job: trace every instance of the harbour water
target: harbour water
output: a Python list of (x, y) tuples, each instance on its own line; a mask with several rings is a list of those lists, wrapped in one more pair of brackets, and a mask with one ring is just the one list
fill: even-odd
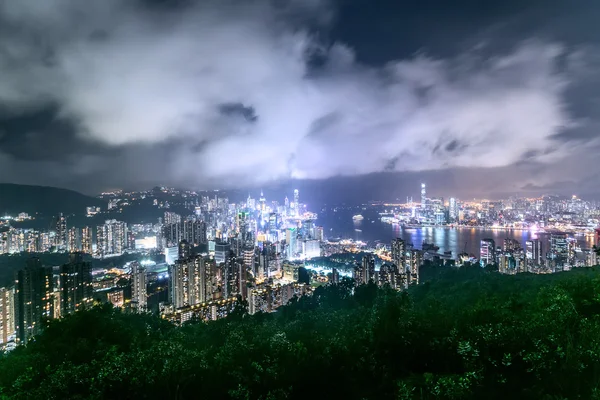
[[(533, 239), (542, 240), (543, 252), (547, 251), (549, 243), (549, 235), (536, 233), (528, 230), (517, 230), (470, 228), (463, 227), (459, 228), (438, 227), (404, 228), (398, 225), (393, 225), (381, 222), (377, 210), (351, 209), (327, 209), (319, 213), (319, 224), (323, 226), (325, 235), (329, 238), (341, 238), (359, 240), (372, 243), (377, 242), (389, 243), (393, 238), (400, 238), (412, 244), (417, 248), (421, 248), (423, 242), (432, 243), (439, 247), (440, 254), (451, 250), (453, 257), (464, 251), (479, 258), (480, 239), (490, 238), (494, 240), (497, 246), (502, 246), (504, 238), (516, 239), (525, 249), (525, 241)], [(593, 237), (582, 236), (575, 236), (581, 249), (590, 249), (594, 244)], [(352, 216), (359, 213), (365, 217), (360, 221), (353, 220)]]

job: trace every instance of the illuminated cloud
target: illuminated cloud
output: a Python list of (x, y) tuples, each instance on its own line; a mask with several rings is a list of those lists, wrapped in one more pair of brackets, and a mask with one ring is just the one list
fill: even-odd
[(13, 115), (52, 106), (58, 108), (58, 116), (74, 125), (78, 140), (96, 144), (106, 150), (106, 155), (73, 156), (71, 167), (90, 175), (115, 168), (131, 168), (141, 181), (156, 179), (198, 185), (247, 185), (292, 178), (324, 178), (340, 175), (358, 175), (381, 171), (414, 171), (464, 167), (504, 167), (524, 160), (549, 163), (569, 154), (573, 148), (556, 144), (556, 135), (573, 124), (563, 97), (570, 84), (567, 50), (554, 42), (526, 41), (490, 57), (477, 49), (445, 60), (421, 54), (377, 67), (357, 63), (353, 49), (341, 43), (327, 44), (318, 40), (311, 28), (325, 26), (334, 19), (331, 4), (321, 1), (206, 1), (182, 8), (164, 9), (114, 0), (48, 0), (41, 2), (10, 0), (0, 3), (0, 102), (5, 113)]

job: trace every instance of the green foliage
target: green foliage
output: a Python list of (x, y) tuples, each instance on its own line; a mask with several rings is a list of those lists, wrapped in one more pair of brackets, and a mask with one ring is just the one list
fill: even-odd
[(241, 301), (231, 318), (210, 323), (192, 322), (178, 328), (153, 316), (129, 314), (107, 307), (97, 307), (51, 323), (45, 332), (28, 345), (0, 357), (0, 398), (37, 399), (171, 398), (274, 399), (336, 398), (357, 399), (503, 399), (507, 396), (526, 399), (600, 399), (600, 269), (582, 269), (560, 274), (537, 276), (527, 274), (504, 276), (476, 266), (443, 272), (436, 278), (403, 293), (371, 284), (355, 288), (351, 280), (343, 280), (339, 285), (317, 288), (313, 296), (295, 300), (274, 314), (246, 315), (247, 305)]

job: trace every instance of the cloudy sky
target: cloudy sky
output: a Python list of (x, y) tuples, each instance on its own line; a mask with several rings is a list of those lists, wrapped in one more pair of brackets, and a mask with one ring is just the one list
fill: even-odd
[(66, 187), (90, 193), (112, 188), (142, 189), (156, 184), (194, 188), (258, 187), (291, 183), (310, 190), (368, 192), (371, 198), (417, 195), (419, 181), (427, 181), (433, 194), (461, 197), (551, 193), (598, 195), (596, 156), (600, 147), (600, 56), (596, 22), (600, 16), (600, 4), (593, 0), (506, 0), (498, 3), (469, 0), (206, 0), (202, 1), (134, 0), (6, 0), (0, 3), (0, 181)]

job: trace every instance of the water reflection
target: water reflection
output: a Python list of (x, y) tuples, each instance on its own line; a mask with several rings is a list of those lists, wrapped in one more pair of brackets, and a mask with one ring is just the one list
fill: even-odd
[[(369, 242), (381, 241), (388, 244), (393, 238), (399, 237), (413, 244), (418, 248), (425, 242), (439, 246), (439, 252), (451, 252), (454, 257), (463, 251), (478, 256), (481, 239), (490, 238), (494, 240), (497, 246), (502, 246), (503, 240), (507, 238), (517, 240), (525, 249), (525, 241), (533, 239), (541, 239), (544, 252), (548, 250), (549, 242), (549, 235), (535, 231), (515, 229), (508, 230), (467, 228), (426, 227), (418, 228), (403, 228), (399, 225), (386, 224), (381, 222), (375, 212), (371, 215), (363, 212), (364, 220), (352, 220), (352, 213), (346, 214), (337, 212), (333, 215), (324, 214), (319, 217), (321, 223), (329, 232), (331, 237), (349, 238)], [(580, 246), (585, 249), (591, 248), (594, 244), (594, 237), (577, 234), (576, 238)]]

